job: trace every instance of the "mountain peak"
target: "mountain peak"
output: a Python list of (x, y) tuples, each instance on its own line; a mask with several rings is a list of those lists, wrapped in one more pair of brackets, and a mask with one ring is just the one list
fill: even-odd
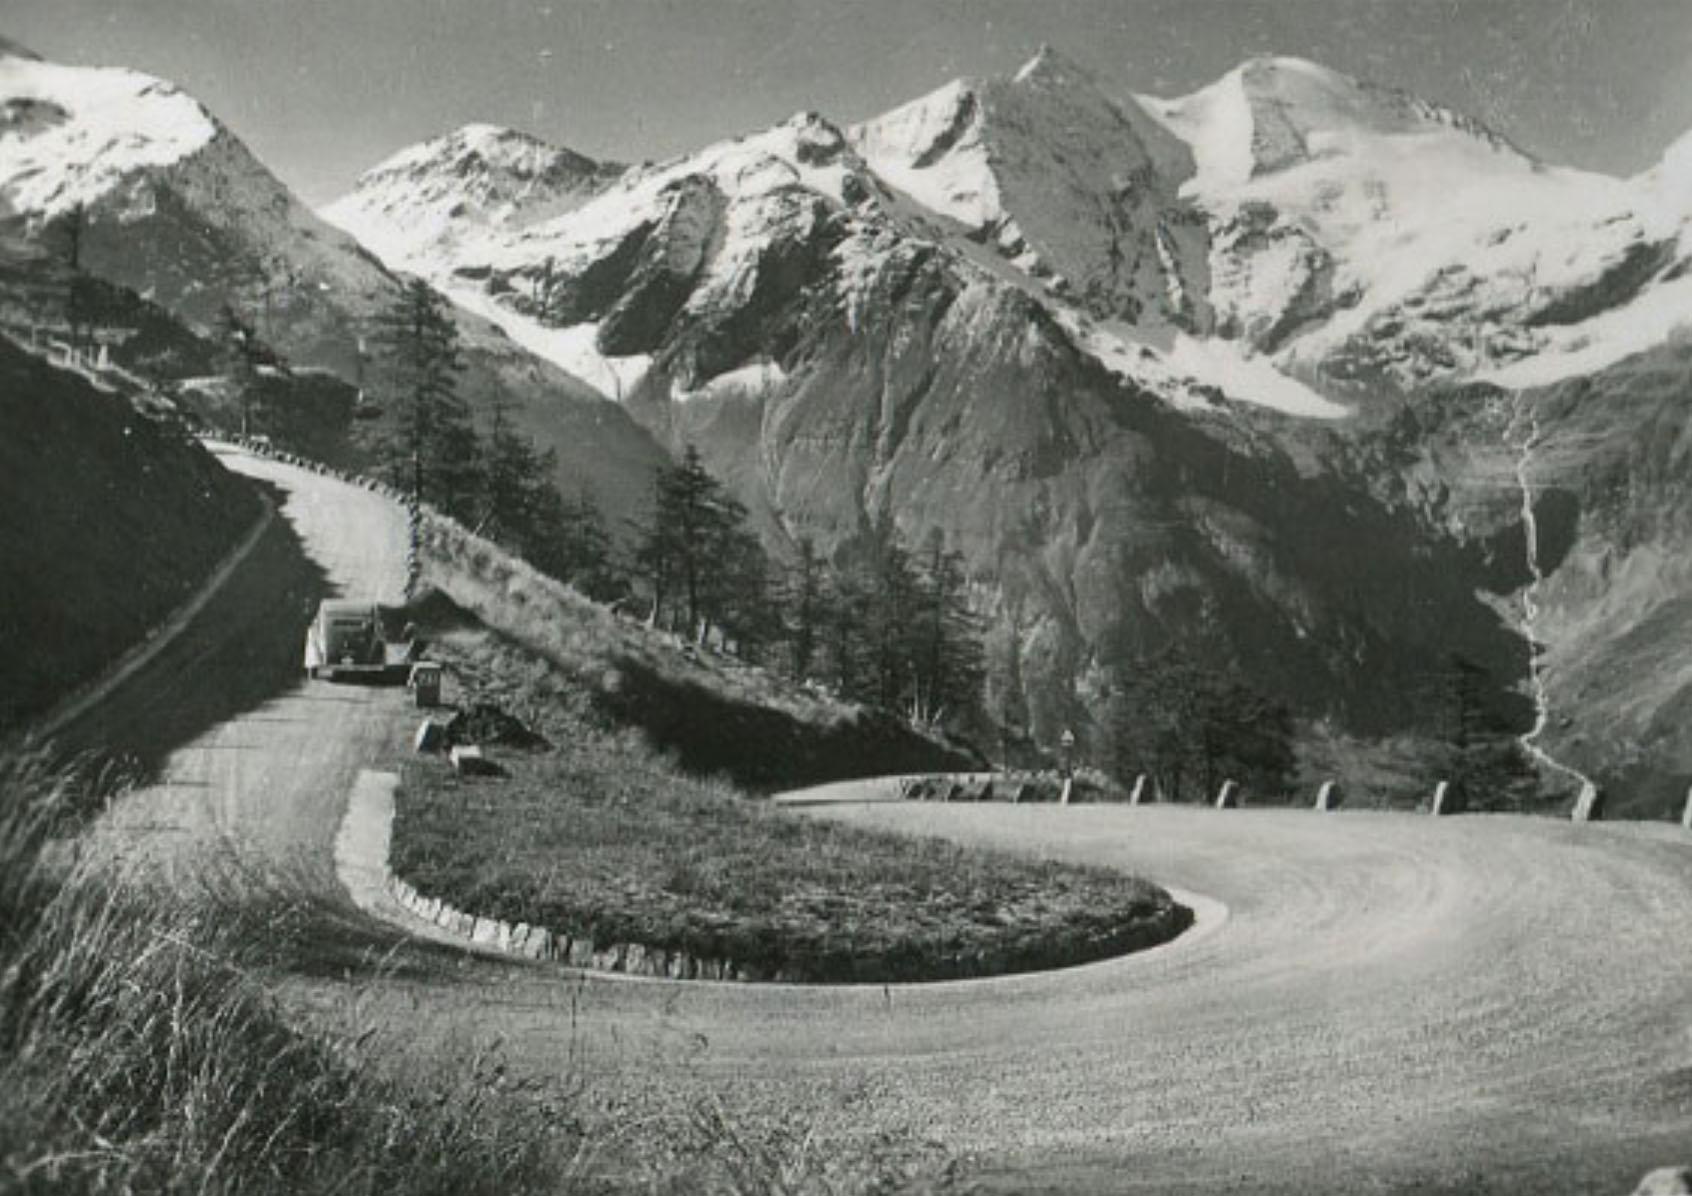
[(0, 58), (7, 57), (13, 57), (36, 62), (42, 61), (40, 56), (26, 47), (4, 36), (0, 36)]
[(366, 172), (359, 182), (402, 174), (416, 175), (444, 171), (464, 178), (483, 170), (508, 175), (519, 181), (593, 173), (600, 165), (574, 151), (551, 144), (531, 134), (512, 128), (485, 122), (473, 122), (398, 151)]
[(10, 51), (0, 55), (0, 131), (10, 135), (0, 137), (0, 206), (50, 215), (99, 200), (147, 170), (172, 166), (197, 152), (219, 135), (220, 126), (204, 107), (173, 85), (155, 77), (122, 68), (69, 66), (41, 60), (9, 43)]
[(1176, 135), (1193, 147), (1203, 185), (1229, 187), (1317, 160), (1349, 155), (1366, 145), (1402, 135), (1445, 134), (1447, 144), (1468, 143), (1528, 162), (1527, 156), (1480, 122), (1393, 88), (1362, 81), (1303, 58), (1264, 55), (1248, 59), (1205, 88), (1173, 100), (1147, 100), (1147, 104)]
[(1294, 77), (1328, 86), (1358, 86), (1357, 80), (1336, 70), (1302, 57), (1286, 55), (1260, 54), (1248, 57), (1235, 70), (1249, 80), (1263, 81), (1279, 77)]
[(1042, 43), (1033, 57), (1026, 62), (1012, 77), (1013, 83), (1062, 83), (1081, 82), (1090, 84), (1094, 81), (1091, 73), (1048, 43)]
[(406, 262), (438, 241), (489, 225), (522, 226), (573, 209), (604, 187), (622, 168), (597, 162), (520, 130), (486, 122), (474, 122), (398, 151), (361, 175), (353, 191), (325, 207), (322, 214), (391, 262)]

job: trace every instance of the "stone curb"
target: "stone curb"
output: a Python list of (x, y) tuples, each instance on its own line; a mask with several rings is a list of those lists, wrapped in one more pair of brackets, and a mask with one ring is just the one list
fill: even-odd
[(661, 979), (745, 982), (799, 983), (799, 978), (778, 970), (773, 973), (729, 961), (700, 957), (681, 951), (670, 951), (630, 942), (599, 944), (589, 937), (577, 938), (524, 922), (510, 923), (461, 910), (440, 899), (425, 895), (390, 872), (385, 885), (396, 901), (412, 915), (474, 945), (537, 961), (559, 963), (576, 968)]

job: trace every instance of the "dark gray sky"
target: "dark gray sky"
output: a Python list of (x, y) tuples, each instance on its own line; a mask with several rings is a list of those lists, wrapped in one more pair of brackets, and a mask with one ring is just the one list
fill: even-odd
[(1008, 72), (1048, 41), (1123, 92), (1181, 93), (1207, 82), (1253, 52), (1298, 54), (1354, 75), (1402, 87), (1478, 116), (1543, 158), (1618, 173), (1640, 170), (1692, 124), (1692, 0), (5, 0), (0, 30), (55, 61), (130, 65), (177, 81), (205, 102), (312, 203), (343, 192), (358, 172), (403, 145), (476, 119), (514, 125), (596, 157), (634, 160), (667, 156), (813, 108), (845, 124), (918, 96), (956, 76)]

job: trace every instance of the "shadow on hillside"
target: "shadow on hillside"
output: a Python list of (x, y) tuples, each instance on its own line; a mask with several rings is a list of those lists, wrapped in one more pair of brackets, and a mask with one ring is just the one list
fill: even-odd
[(637, 661), (620, 662), (618, 685), (597, 691), (594, 705), (616, 722), (641, 728), (660, 752), (673, 753), (681, 769), (696, 775), (726, 775), (743, 788), (758, 792), (892, 773), (971, 770), (980, 762), (965, 752), (944, 747), (917, 734), (886, 712), (863, 709), (829, 724), (806, 723), (778, 709), (737, 702), (705, 687), (668, 677)]
[[(574, 696), (578, 712), (611, 725), (638, 728), (656, 751), (671, 757), (680, 769), (696, 776), (723, 776), (749, 792), (764, 793), (811, 784), (895, 773), (974, 771), (982, 760), (963, 746), (949, 746), (923, 736), (887, 712), (839, 705), (835, 716), (800, 717), (771, 699), (767, 705), (682, 676), (688, 658), (678, 646), (672, 655), (657, 637), (644, 644), (651, 657), (638, 656), (601, 629), (591, 652), (561, 650), (558, 640), (540, 644), (512, 635), (432, 586), (405, 608), (405, 615), (428, 640), (447, 641), (465, 633), (516, 657), (504, 665), (485, 663), (470, 680), (471, 699), (516, 702), (516, 709), (556, 700), (557, 692), (535, 682), (546, 673), (561, 679)], [(572, 616), (567, 606), (547, 628), (557, 634)]]
[[(145, 782), (156, 777), (169, 754), (211, 728), (258, 707), (300, 683), (304, 632), (319, 601), (331, 592), (324, 572), (306, 556), (294, 528), (280, 515), (274, 519), (242, 567), (236, 570), (183, 634), (97, 706), (64, 728), (53, 741), (56, 756), (80, 758), (93, 768), (117, 764), (128, 775)], [(281, 491), (260, 483), (279, 510), (284, 497)]]

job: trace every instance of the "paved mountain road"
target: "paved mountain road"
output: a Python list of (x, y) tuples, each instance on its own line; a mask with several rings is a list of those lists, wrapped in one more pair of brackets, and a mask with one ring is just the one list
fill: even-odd
[[(813, 792), (804, 813), (1122, 868), (1214, 899), (1198, 932), (1140, 956), (1045, 975), (901, 988), (816, 988), (621, 981), (422, 946), (398, 973), (360, 985), (360, 1017), (386, 1024), (416, 1049), (498, 1035), (514, 1070), (540, 1076), (578, 1075), (635, 1114), (709, 1092), (732, 1114), (800, 1118), (825, 1137), (914, 1132), (982, 1165), (1001, 1189), (1326, 1193), (1388, 1191), (1623, 1193), (1649, 1166), (1692, 1159), (1692, 837), (1669, 825), (1574, 825), (1546, 820), (1177, 808), (954, 806), (871, 800), (887, 788), (868, 783)], [(216, 838), (275, 859), (298, 858), (332, 890), (334, 838), (352, 781), (410, 725), (401, 693), (300, 683), (172, 756), (170, 781), (113, 813), (136, 838)], [(398, 574), (404, 519), (375, 496), (305, 472), (243, 458), (235, 463), (289, 489), (283, 512), (337, 585), (377, 592)], [(302, 979), (291, 992), (327, 1007), (350, 999), (337, 983)]]
[[(245, 590), (213, 597), (206, 616), (124, 685), (79, 734), (84, 740), (110, 728), (127, 739), (143, 739), (150, 728), (180, 723), (178, 707), (193, 712), (214, 691), (253, 687), (251, 701), (168, 754), (156, 783), (113, 806), (96, 830), (128, 854), (190, 869), (205, 866), (207, 850), (261, 866), (301, 871), (327, 888), (334, 887), (333, 846), (346, 796), (358, 771), (392, 745), (406, 723), (404, 704), (393, 690), (307, 681), (303, 675), (303, 631), (315, 602), (294, 603), (300, 587), (283, 553), (261, 554)], [(404, 601), (408, 528), (404, 509), (360, 487), (221, 446), (215, 450), (226, 465), (282, 490), (281, 514), (327, 579), (320, 591), (386, 603)], [(277, 599), (272, 589), (288, 588), (289, 598)]]

